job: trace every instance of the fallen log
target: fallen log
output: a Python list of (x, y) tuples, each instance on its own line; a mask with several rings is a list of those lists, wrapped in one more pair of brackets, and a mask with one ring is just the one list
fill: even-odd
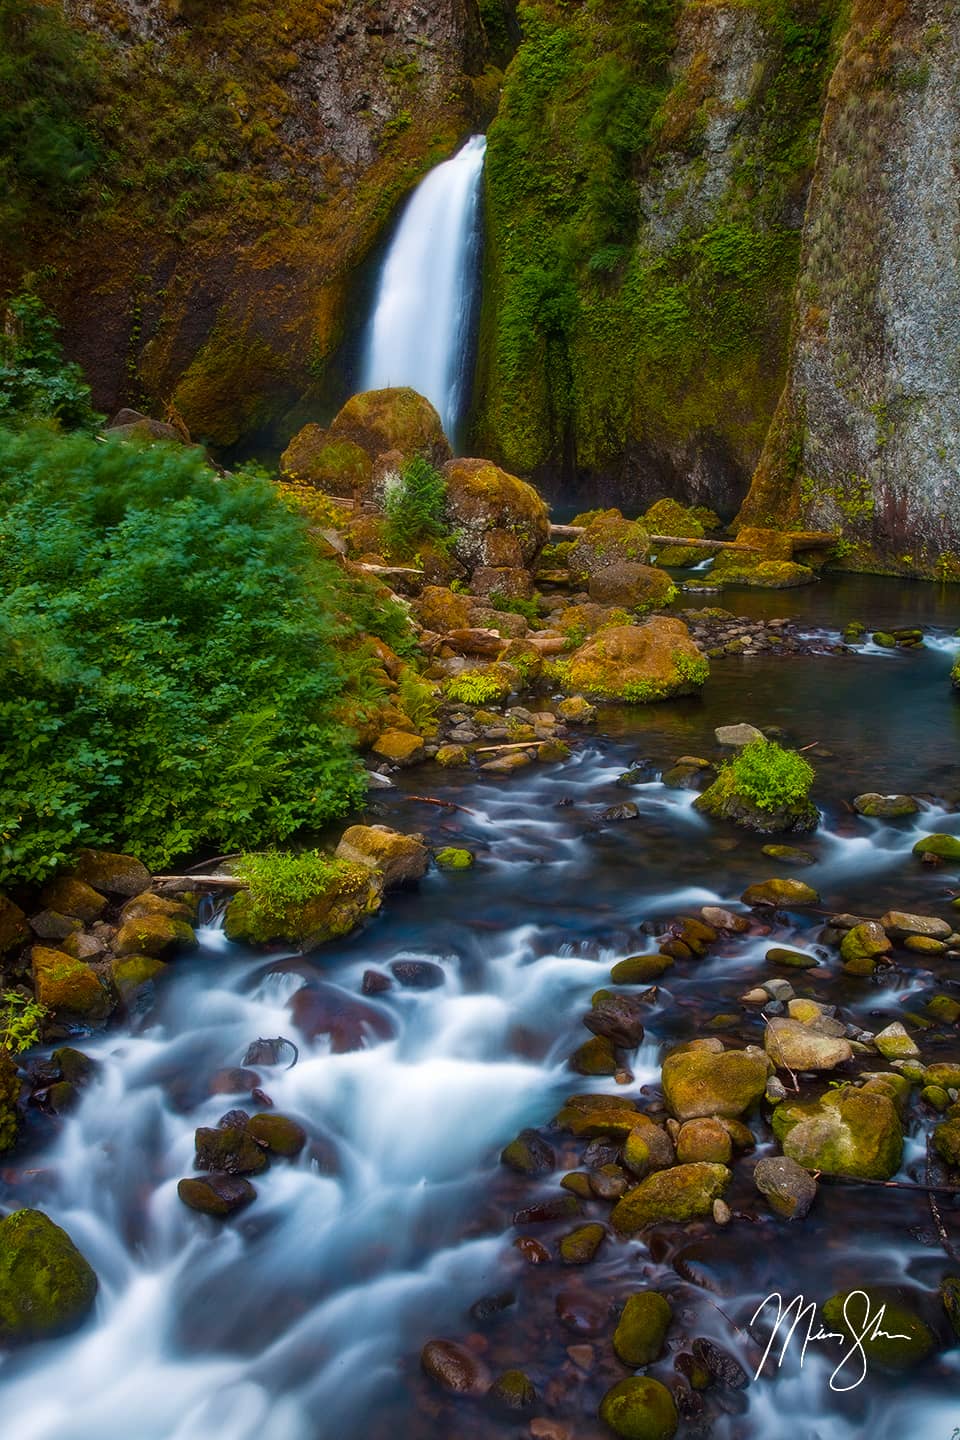
[[(685, 537), (654, 534), (649, 536), (651, 544), (715, 550), (728, 550), (753, 553), (760, 553), (758, 547), (746, 545), (733, 541), (713, 540), (701, 537)], [(550, 539), (555, 540), (576, 539), (585, 533), (586, 527), (572, 525), (550, 524)]]
[(181, 874), (177, 875), (159, 875), (153, 877), (154, 883), (168, 885), (180, 885), (190, 889), (199, 888), (207, 888), (237, 890), (247, 888), (248, 882), (235, 876), (213, 875)]

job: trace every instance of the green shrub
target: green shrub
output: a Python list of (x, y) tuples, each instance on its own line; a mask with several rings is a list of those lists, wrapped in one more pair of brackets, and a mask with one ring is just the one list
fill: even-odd
[(387, 543), (391, 553), (400, 558), (410, 557), (419, 541), (426, 539), (443, 540), (448, 532), (444, 519), (446, 500), (446, 483), (443, 477), (429, 461), (416, 455), (404, 467), (398, 479), (387, 486), (384, 505), (386, 521), (385, 530)]
[(59, 325), (35, 296), (24, 292), (9, 301), (0, 336), (0, 423), (15, 424), (38, 419), (55, 419), (67, 428), (92, 428), (100, 418), (92, 409), (90, 390), (78, 365), (64, 360), (58, 337)]
[(505, 683), (495, 676), (481, 672), (468, 672), (447, 680), (445, 690), (448, 699), (455, 702), (480, 705), (505, 698)]
[(314, 849), (298, 853), (273, 851), (243, 854), (235, 866), (237, 876), (246, 881), (254, 909), (263, 920), (282, 921), (289, 906), (304, 904), (324, 893), (333, 879), (349, 870), (349, 864)]
[(436, 725), (439, 708), (439, 691), (437, 686), (431, 682), (422, 678), (412, 666), (406, 666), (401, 673), (398, 681), (397, 696), (401, 708), (419, 733)]
[(490, 594), (490, 604), (492, 608), (502, 613), (512, 613), (522, 616), (534, 630), (539, 628), (541, 621), (539, 603), (539, 598), (526, 599), (506, 596), (502, 592), (496, 591)]
[(363, 799), (362, 777), (335, 709), (352, 677), (360, 685), (374, 668), (366, 646), (357, 645), (352, 596), (335, 564), (318, 558), (301, 520), (289, 511), (268, 481), (242, 474), (218, 477), (195, 451), (162, 444), (147, 448), (34, 429), (0, 435), (0, 883), (40, 880), (83, 844), (131, 851), (155, 868), (206, 843), (231, 851), (277, 842), (302, 826), (318, 827)]
[(771, 740), (757, 739), (746, 745), (729, 767), (735, 791), (749, 799), (761, 810), (774, 810), (806, 799), (815, 776), (813, 768), (798, 752), (783, 748)]
[(47, 1015), (47, 1007), (16, 991), (5, 991), (0, 994), (0, 1051), (6, 1050), (11, 1055), (15, 1056), (39, 1044), (41, 1026)]

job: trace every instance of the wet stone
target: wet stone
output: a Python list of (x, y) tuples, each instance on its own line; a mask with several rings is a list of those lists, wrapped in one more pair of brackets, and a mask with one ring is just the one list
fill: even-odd
[(579, 1227), (560, 1238), (558, 1247), (561, 1260), (565, 1265), (582, 1265), (590, 1263), (594, 1258), (607, 1234), (605, 1227), (594, 1222)]
[(491, 1382), (490, 1372), (481, 1358), (466, 1347), (449, 1340), (435, 1339), (427, 1342), (421, 1352), (421, 1365), (426, 1374), (442, 1389), (454, 1394), (472, 1396), (481, 1396), (489, 1390)]
[(245, 1129), (232, 1126), (219, 1129), (201, 1127), (195, 1132), (196, 1154), (196, 1169), (223, 1172), (230, 1175), (256, 1174), (267, 1168), (268, 1162), (267, 1156)]
[(595, 1337), (605, 1333), (609, 1323), (610, 1315), (609, 1303), (598, 1294), (586, 1289), (560, 1291), (557, 1295), (555, 1305), (556, 1314), (562, 1326), (571, 1333), (580, 1336)]
[(239, 1176), (223, 1174), (214, 1174), (209, 1176), (185, 1178), (178, 1183), (178, 1196), (186, 1206), (201, 1213), (221, 1218), (225, 1218), (248, 1205), (256, 1198), (256, 1190), (250, 1182)]
[(445, 982), (445, 973), (440, 965), (424, 960), (402, 960), (393, 962), (390, 967), (392, 974), (399, 984), (407, 988), (422, 990), (440, 988)]
[(542, 1175), (551, 1172), (555, 1167), (555, 1155), (551, 1146), (533, 1129), (525, 1129), (502, 1150), (500, 1157), (501, 1163), (511, 1169), (528, 1176)]

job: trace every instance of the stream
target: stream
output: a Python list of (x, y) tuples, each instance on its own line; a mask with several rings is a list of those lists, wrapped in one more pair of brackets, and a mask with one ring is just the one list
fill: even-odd
[[(399, 774), (395, 790), (372, 792), (375, 819), (478, 854), (468, 872), (431, 871), (418, 890), (394, 894), (368, 929), (308, 957), (251, 952), (227, 942), (211, 910), (196, 953), (178, 960), (152, 1008), (129, 1026), (79, 1041), (101, 1068), (68, 1119), (33, 1114), (16, 1164), (0, 1172), (2, 1207), (38, 1206), (66, 1228), (101, 1277), (95, 1318), (78, 1333), (0, 1359), (0, 1409), (10, 1440), (484, 1440), (540, 1434), (550, 1440), (601, 1440), (597, 1403), (623, 1371), (605, 1333), (591, 1341), (592, 1360), (556, 1319), (560, 1291), (617, 1301), (650, 1284), (668, 1294), (675, 1312), (665, 1355), (649, 1372), (670, 1382), (675, 1352), (704, 1335), (742, 1358), (752, 1381), (745, 1390), (709, 1390), (702, 1417), (681, 1421), (680, 1435), (732, 1440), (949, 1439), (960, 1418), (960, 1350), (945, 1347), (906, 1377), (874, 1372), (847, 1395), (832, 1392), (824, 1347), (754, 1377), (737, 1333), (770, 1291), (821, 1301), (858, 1283), (905, 1285), (923, 1316), (947, 1337), (936, 1286), (950, 1270), (922, 1194), (824, 1182), (810, 1217), (791, 1226), (771, 1215), (752, 1186), (750, 1157), (734, 1165), (733, 1224), (662, 1225), (645, 1241), (608, 1239), (590, 1266), (529, 1265), (513, 1242), (523, 1232), (551, 1246), (570, 1222), (513, 1230), (512, 1211), (550, 1194), (578, 1158), (568, 1136), (553, 1133), (558, 1173), (530, 1181), (497, 1165), (499, 1150), (524, 1126), (545, 1127), (567, 1094), (618, 1087), (570, 1074), (565, 1059), (587, 1036), (579, 1020), (616, 959), (657, 948), (648, 926), (715, 902), (735, 908), (748, 882), (794, 873), (820, 891), (823, 909), (878, 915), (889, 907), (949, 916), (957, 875), (920, 865), (909, 852), (919, 833), (960, 831), (960, 704), (947, 683), (960, 609), (958, 590), (848, 576), (797, 591), (684, 596), (680, 604), (720, 604), (744, 614), (790, 617), (834, 639), (846, 619), (926, 628), (923, 650), (717, 660), (702, 698), (601, 712), (596, 730), (579, 732), (571, 760), (502, 779), (429, 767)], [(714, 754), (713, 727), (742, 720), (782, 728), (789, 745), (813, 745), (822, 829), (797, 841), (816, 855), (814, 866), (791, 872), (759, 853), (764, 839), (698, 817), (691, 792), (665, 788), (656, 775), (680, 754)], [(737, 998), (771, 973), (763, 958), (771, 943), (816, 951), (821, 914), (800, 911), (771, 922), (770, 935), (722, 940), (703, 961), (676, 964), (660, 985), (626, 1095), (653, 1097), (665, 1047), (701, 1034), (762, 1044), (763, 1020)], [(293, 1069), (259, 1067), (258, 1084), (311, 1135), (303, 1155), (256, 1177), (257, 1202), (225, 1225), (188, 1211), (177, 1198), (177, 1179), (192, 1172), (195, 1129), (237, 1106), (256, 1107), (237, 1068), (251, 1039), (279, 1034), (296, 1038), (301, 1057)], [(840, 1006), (842, 1015), (874, 1030), (943, 992), (960, 997), (960, 966), (919, 955), (868, 980), (844, 974), (833, 950), (816, 972), (789, 972), (796, 991)], [(437, 1335), (471, 1344), (495, 1375), (516, 1366), (530, 1374), (541, 1399), (527, 1416), (442, 1394), (419, 1371), (420, 1347)], [(403, 958), (433, 959), (444, 971), (442, 987), (360, 996), (361, 977)], [(288, 1004), (305, 983), (345, 1015), (342, 1046), (295, 1027)], [(893, 822), (860, 818), (847, 803), (862, 790), (914, 792), (926, 803), (922, 814)], [(927, 1117), (914, 1103), (901, 1179), (923, 1180)], [(360, 1049), (346, 1049), (357, 1004), (380, 1019)], [(923, 1061), (957, 1059), (960, 1047), (919, 1034)], [(641, 812), (632, 822), (601, 822), (602, 810), (629, 798)], [(775, 1148), (764, 1120), (752, 1116), (758, 1156)], [(650, 778), (625, 790), (617, 777), (641, 761)], [(952, 1239), (960, 1244), (960, 1206), (941, 1201)], [(482, 1319), (470, 1307), (489, 1296), (505, 1297)], [(557, 1428), (531, 1432), (529, 1415), (548, 1417)], [(462, 811), (420, 803), (422, 794), (454, 802)], [(594, 1201), (586, 1218), (605, 1220), (609, 1207)]]

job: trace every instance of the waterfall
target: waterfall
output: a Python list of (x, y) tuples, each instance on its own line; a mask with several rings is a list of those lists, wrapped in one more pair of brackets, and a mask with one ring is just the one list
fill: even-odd
[(478, 208), (486, 139), (474, 135), (454, 157), (432, 170), (410, 197), (388, 251), (380, 277), (365, 345), (361, 388), (365, 390), (408, 385), (427, 397), (439, 412), (447, 435), (453, 437), (467, 397), (470, 335), (479, 255)]

